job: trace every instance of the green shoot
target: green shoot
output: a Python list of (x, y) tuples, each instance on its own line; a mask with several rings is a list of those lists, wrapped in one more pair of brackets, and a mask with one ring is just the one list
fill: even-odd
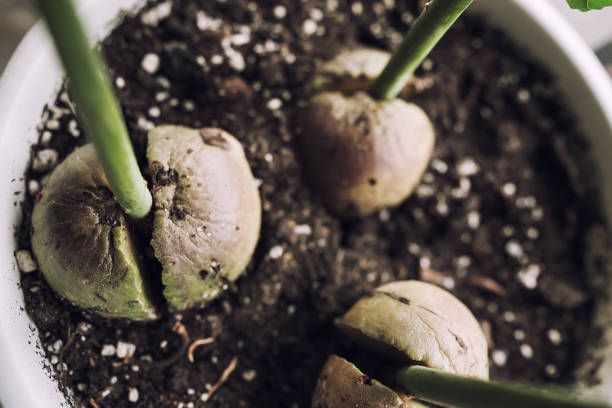
[[(472, 0), (430, 0), (425, 9), (411, 27), (404, 40), (393, 54), (390, 60), (382, 72), (370, 87), (369, 93), (373, 98), (381, 100), (390, 100), (396, 98), (418, 67), (461, 14), (471, 4)], [(612, 5), (612, 0), (566, 0), (570, 7), (584, 11), (601, 9)]]
[(466, 8), (471, 4), (472, 0), (432, 0), (427, 5), (425, 9), (414, 23), (403, 41), (394, 53), (383, 71), (370, 87), (369, 93), (374, 99), (389, 100), (396, 98), (409, 80), (416, 69)]
[(609, 404), (578, 399), (569, 394), (539, 390), (521, 384), (517, 384), (487, 381), (448, 373), (421, 366), (410, 366), (399, 371), (395, 378), (407, 393), (417, 398), (437, 404), (459, 408), (488, 408), (492, 407), (501, 408), (531, 407), (546, 408), (612, 408)]
[(119, 203), (132, 218), (141, 218), (147, 215), (151, 208), (152, 198), (138, 165), (123, 117), (100, 56), (90, 48), (86, 33), (77, 13), (72, 0), (37, 0), (40, 9), (50, 31), (70, 82), (70, 89), (77, 106), (81, 122), (93, 144), (113, 192)]
[(605, 7), (612, 6), (612, 0), (566, 0), (568, 4), (571, 8), (580, 10), (582, 11), (599, 10)]

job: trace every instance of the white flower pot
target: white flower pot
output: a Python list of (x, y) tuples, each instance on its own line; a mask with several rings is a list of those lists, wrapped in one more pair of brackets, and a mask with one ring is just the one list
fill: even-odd
[[(0, 401), (7, 408), (20, 407), (57, 407), (68, 404), (57, 388), (56, 382), (49, 376), (37, 331), (25, 312), (19, 274), (13, 255), (16, 248), (15, 234), (20, 222), (20, 207), (14, 204), (23, 198), (24, 186), (23, 178), (29, 158), (30, 145), (37, 140), (39, 123), (44, 105), (52, 102), (61, 84), (61, 70), (54, 56), (53, 48), (42, 26), (38, 24), (29, 33), (13, 56), (0, 81), (0, 203), (0, 263), (6, 266), (0, 270)], [(612, 161), (608, 158), (612, 150), (612, 83), (591, 51), (575, 32), (548, 3), (541, 0), (476, 0), (470, 12), (482, 14), (491, 22), (503, 29), (557, 75), (560, 87), (593, 147), (593, 156), (599, 167), (606, 215), (612, 220)], [(143, 3), (143, 0), (84, 0), (80, 5), (93, 38), (100, 38), (108, 32), (120, 10), (132, 9)], [(602, 385), (591, 390), (612, 400), (612, 347), (599, 351), (608, 356), (599, 372), (603, 380)], [(602, 301), (598, 310), (598, 323), (611, 328), (605, 337), (612, 340), (612, 313), (607, 317), (611, 305)], [(612, 294), (612, 285), (607, 292)]]

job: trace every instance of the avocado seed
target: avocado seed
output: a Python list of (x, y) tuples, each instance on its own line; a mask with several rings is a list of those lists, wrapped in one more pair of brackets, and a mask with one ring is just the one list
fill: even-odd
[[(161, 279), (169, 309), (177, 311), (201, 305), (212, 299), (244, 272), (258, 241), (261, 218), (261, 208), (258, 190), (240, 143), (225, 131), (211, 128), (196, 130), (178, 126), (160, 126), (149, 132), (147, 155), (153, 184), (152, 193), (154, 202), (151, 246), (163, 269)], [(92, 310), (106, 317), (120, 317), (135, 320), (149, 320), (157, 317), (149, 289), (155, 278), (142, 264), (143, 245), (139, 246), (133, 230), (134, 225), (116, 201), (91, 144), (77, 149), (53, 171), (32, 216), (32, 247), (45, 277), (56, 292), (81, 308)]]
[(328, 359), (322, 371), (319, 376), (312, 400), (311, 407), (316, 408), (324, 407), (329, 408), (348, 408), (352, 407), (373, 408), (413, 408), (424, 407), (420, 404), (400, 395), (393, 390), (361, 372), (359, 368), (345, 359), (332, 354)]
[[(406, 365), (417, 364), (460, 375), (488, 379), (488, 360), (486, 339), (478, 323), (467, 307), (451, 294), (436, 286), (418, 281), (396, 281), (377, 288), (374, 292), (358, 301), (339, 321), (338, 327), (364, 350), (378, 358), (385, 358), (394, 365)], [(359, 407), (393, 408), (422, 407), (419, 403), (411, 399), (398, 387), (391, 389), (361, 372), (355, 365), (333, 354), (327, 361), (318, 379), (312, 401), (312, 407), (342, 408)], [(389, 364), (383, 364), (386, 370)]]
[(41, 271), (53, 289), (78, 307), (92, 310), (105, 317), (122, 317), (134, 320), (150, 320), (157, 317), (154, 307), (147, 290), (147, 272), (141, 265), (141, 256), (133, 238), (129, 222), (111, 192), (108, 182), (92, 145), (86, 145), (75, 150), (53, 171), (32, 214), (32, 248), (39, 262)]
[(149, 131), (147, 156), (153, 181), (154, 219), (152, 243), (157, 258), (163, 266), (162, 279), (165, 297), (172, 310), (180, 310), (203, 304), (217, 296), (228, 283), (235, 280), (244, 272), (258, 241), (261, 219), (261, 204), (256, 184), (240, 143), (228, 133), (220, 129), (208, 128), (197, 130), (179, 126), (161, 126)]
[(434, 129), (427, 115), (417, 106), (398, 99), (390, 101), (377, 101), (361, 91), (348, 96), (338, 92), (325, 92), (314, 96), (298, 114), (298, 125), (301, 130), (298, 141), (302, 156), (305, 175), (313, 189), (317, 192), (330, 210), (344, 216), (364, 216), (382, 207), (398, 205), (407, 198), (418, 184), (428, 164), (434, 145)]
[(488, 379), (488, 365), (487, 342), (478, 322), (466, 306), (450, 293), (434, 285), (419, 281), (397, 281), (379, 287), (372, 294), (361, 299), (343, 316), (339, 323), (339, 328), (356, 341), (395, 358), (400, 358), (436, 369), (460, 375)]
[(306, 88), (306, 94), (311, 97), (296, 113), (297, 137), (306, 179), (331, 211), (346, 217), (367, 215), (383, 207), (398, 205), (408, 197), (419, 182), (427, 166), (433, 150), (435, 139), (435, 131), (426, 113), (416, 105), (397, 99), (386, 101), (373, 98), (364, 92), (384, 68), (390, 57), (387, 52), (361, 48), (343, 52), (317, 69), (313, 79)]

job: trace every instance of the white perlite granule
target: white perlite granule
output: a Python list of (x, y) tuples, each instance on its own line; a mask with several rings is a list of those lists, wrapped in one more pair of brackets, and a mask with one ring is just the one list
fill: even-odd
[(80, 131), (77, 124), (76, 120), (73, 119), (72, 121), (71, 119), (68, 125), (68, 129), (71, 135), (76, 138), (80, 136)]
[(243, 379), (248, 382), (252, 381), (255, 379), (256, 375), (257, 374), (255, 370), (251, 369), (247, 370), (245, 370), (242, 374)]
[(159, 68), (160, 62), (160, 58), (157, 54), (153, 53), (149, 53), (144, 56), (144, 57), (141, 63), (141, 65), (142, 69), (151, 74), (154, 74)]
[(433, 159), (431, 162), (431, 167), (439, 173), (441, 174), (445, 174), (448, 170), (448, 164), (443, 161), (439, 159)]
[(280, 258), (283, 254), (283, 249), (280, 245), (276, 245), (270, 249), (269, 255), (271, 259), (276, 259)]
[(517, 94), (517, 97), (520, 102), (524, 103), (528, 102), (530, 98), (530, 94), (529, 90), (523, 88), (519, 90)]
[(136, 351), (136, 347), (134, 344), (120, 341), (117, 344), (116, 353), (118, 358), (125, 358), (125, 357), (134, 355), (135, 349)]
[(162, 20), (166, 18), (171, 14), (172, 8), (172, 1), (167, 1), (162, 3), (161, 3), (147, 11), (143, 13), (141, 17), (141, 21), (145, 24), (150, 25), (156, 25)]
[(311, 235), (312, 231), (311, 227), (307, 224), (303, 224), (301, 225), (296, 225), (294, 228), (294, 233), (297, 235)]
[(107, 344), (102, 346), (101, 355), (104, 356), (111, 356), (115, 355), (116, 351), (116, 349), (114, 345), (110, 344)]
[(508, 241), (505, 247), (507, 254), (515, 258), (519, 258), (523, 256), (523, 249), (521, 245), (518, 242), (514, 240), (509, 240), (511, 241)]
[(42, 172), (50, 170), (55, 167), (58, 161), (58, 152), (53, 149), (43, 149), (38, 152), (34, 158), (32, 164), (32, 169), (38, 172)]
[(275, 17), (279, 19), (280, 19), (284, 18), (287, 14), (287, 10), (285, 6), (279, 5), (278, 5), (274, 7), (273, 12)]
[(516, 192), (516, 185), (512, 183), (505, 183), (502, 188), (502, 192), (504, 195), (509, 197), (510, 196), (514, 195)]
[(468, 226), (472, 229), (477, 229), (480, 225), (480, 214), (476, 211), (470, 211), (467, 215), (467, 220)]
[(153, 118), (157, 118), (161, 115), (161, 111), (159, 107), (155, 106), (151, 106), (148, 111), (148, 115)]
[(281, 108), (282, 107), (282, 103), (281, 99), (277, 98), (272, 98), (274, 99), (270, 99), (267, 104), (268, 109), (273, 110), (277, 110)]
[(209, 17), (204, 11), (198, 11), (196, 15), (196, 24), (198, 28), (202, 31), (214, 31), (220, 28), (222, 24), (222, 20)]
[(36, 271), (38, 268), (38, 266), (32, 255), (30, 251), (26, 250), (18, 250), (15, 254), (19, 270), (23, 273), (30, 273)]
[(46, 122), (46, 128), (52, 130), (58, 130), (60, 126), (60, 122), (59, 121), (55, 119), (51, 119)]
[(139, 127), (144, 130), (150, 130), (154, 128), (155, 127), (154, 123), (150, 121), (143, 117), (140, 117), (137, 122), (138, 127)]
[(137, 402), (139, 398), (139, 392), (137, 388), (129, 388), (129, 393), (128, 398), (130, 402)]
[(533, 348), (528, 344), (522, 344), (520, 347), (520, 351), (522, 356), (527, 359), (531, 359), (533, 357), (534, 351), (533, 353)]
[(457, 165), (456, 169), (458, 174), (462, 176), (470, 176), (474, 175), (479, 172), (479, 167), (475, 161), (471, 158), (467, 158), (460, 161)]
[(557, 345), (561, 344), (562, 340), (562, 336), (559, 330), (553, 329), (549, 329), (547, 333), (548, 338), (553, 345)]
[(44, 131), (42, 134), (41, 139), (41, 143), (44, 144), (49, 144), (51, 141), (52, 137), (52, 133), (49, 131)]
[(226, 47), (228, 48), (224, 48), (225, 53), (228, 58), (228, 62), (230, 66), (237, 71), (243, 71), (246, 67), (246, 63), (242, 54), (230, 47)]
[(535, 289), (537, 286), (538, 279), (541, 272), (541, 268), (538, 265), (532, 264), (519, 271), (517, 275), (518, 279), (523, 285), (526, 289)]
[(310, 19), (308, 19), (304, 21), (303, 26), (303, 32), (307, 35), (311, 35), (315, 33), (317, 29), (317, 25), (316, 22)]
[(518, 329), (514, 331), (514, 337), (517, 341), (521, 341), (525, 339), (526, 336), (524, 331), (519, 329)]
[(500, 366), (500, 367), (505, 366), (507, 359), (507, 354), (505, 351), (501, 350), (494, 350), (492, 353), (492, 359), (495, 365)]

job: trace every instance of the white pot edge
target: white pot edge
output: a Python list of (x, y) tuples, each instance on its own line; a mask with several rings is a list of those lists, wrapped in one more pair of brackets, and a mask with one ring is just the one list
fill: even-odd
[[(591, 154), (597, 163), (599, 180), (602, 196), (602, 209), (607, 219), (612, 221), (612, 161), (610, 157), (612, 150), (612, 81), (592, 50), (555, 7), (547, 1), (519, 0), (505, 1), (475, 0), (471, 12), (491, 16), (491, 22), (510, 34), (512, 38), (555, 75), (560, 89), (571, 110), (580, 120), (579, 126), (587, 137), (591, 144)], [(593, 386), (579, 380), (578, 386), (585, 394), (612, 402), (612, 296), (598, 299), (593, 323), (604, 329), (602, 344), (589, 346), (587, 359), (582, 362), (578, 372), (584, 372), (596, 367), (596, 374), (601, 380), (600, 384)], [(612, 266), (607, 264), (608, 286), (602, 291), (607, 294), (612, 294)], [(603, 359), (604, 363), (599, 366), (591, 364), (597, 359)], [(588, 269), (577, 273), (589, 273)]]
[[(0, 162), (0, 225), (9, 226), (8, 233), (0, 234), (0, 259), (10, 268), (0, 273), (0, 400), (5, 408), (20, 407), (53, 407), (68, 406), (63, 396), (58, 390), (56, 381), (50, 378), (47, 372), (49, 366), (38, 339), (38, 331), (23, 310), (24, 304), (19, 282), (20, 278), (13, 254), (16, 244), (14, 237), (20, 222), (20, 209), (13, 203), (22, 201), (25, 186), (22, 179), (29, 156), (29, 146), (38, 139), (38, 130), (44, 105), (53, 101), (61, 85), (62, 71), (55, 57), (52, 44), (48, 38), (44, 26), (39, 22), (27, 34), (12, 57), (0, 80), (0, 110), (3, 114), (0, 120), (0, 154), (3, 158)], [(79, 3), (79, 12), (85, 18), (91, 38), (103, 38), (110, 30), (120, 10), (130, 11), (145, 0), (84, 0)]]
[[(0, 274), (0, 363), (0, 399), (6, 408), (62, 406), (65, 402), (54, 380), (50, 379), (42, 368), (46, 360), (41, 354), (37, 332), (23, 310), (23, 298), (19, 285), (19, 274), (13, 258), (15, 247), (14, 234), (20, 218), (19, 207), (12, 204), (23, 199), (23, 193), (12, 195), (17, 191), (24, 191), (22, 178), (29, 155), (29, 146), (37, 140), (42, 106), (51, 101), (59, 88), (61, 72), (53, 56), (52, 47), (39, 23), (26, 37), (13, 56), (0, 81), (0, 110), (3, 114), (0, 124), (0, 154), (11, 157), (0, 161), (0, 187), (2, 191), (0, 203), (0, 225), (11, 226), (6, 234), (0, 235), (0, 257), (9, 268)], [(590, 137), (601, 174), (612, 174), (612, 161), (605, 152), (612, 152), (612, 84), (590, 49), (558, 12), (545, 2), (528, 0), (476, 0), (472, 12), (486, 13), (496, 25), (503, 27), (517, 41), (532, 51), (538, 48), (538, 58), (559, 63), (545, 65), (556, 73), (567, 95), (573, 95), (572, 109), (583, 118), (581, 126)], [(87, 0), (82, 2), (80, 9), (89, 22), (90, 31), (100, 35), (107, 32), (119, 9), (131, 8), (144, 0)], [(599, 390), (612, 398), (612, 359), (608, 359), (601, 371), (605, 382)], [(612, 220), (612, 177), (604, 177), (602, 183), (608, 218)], [(526, 22), (518, 30), (509, 23), (513, 18)], [(36, 94), (31, 96), (30, 89), (37, 89)], [(612, 350), (607, 350), (607, 355), (612, 355)]]

